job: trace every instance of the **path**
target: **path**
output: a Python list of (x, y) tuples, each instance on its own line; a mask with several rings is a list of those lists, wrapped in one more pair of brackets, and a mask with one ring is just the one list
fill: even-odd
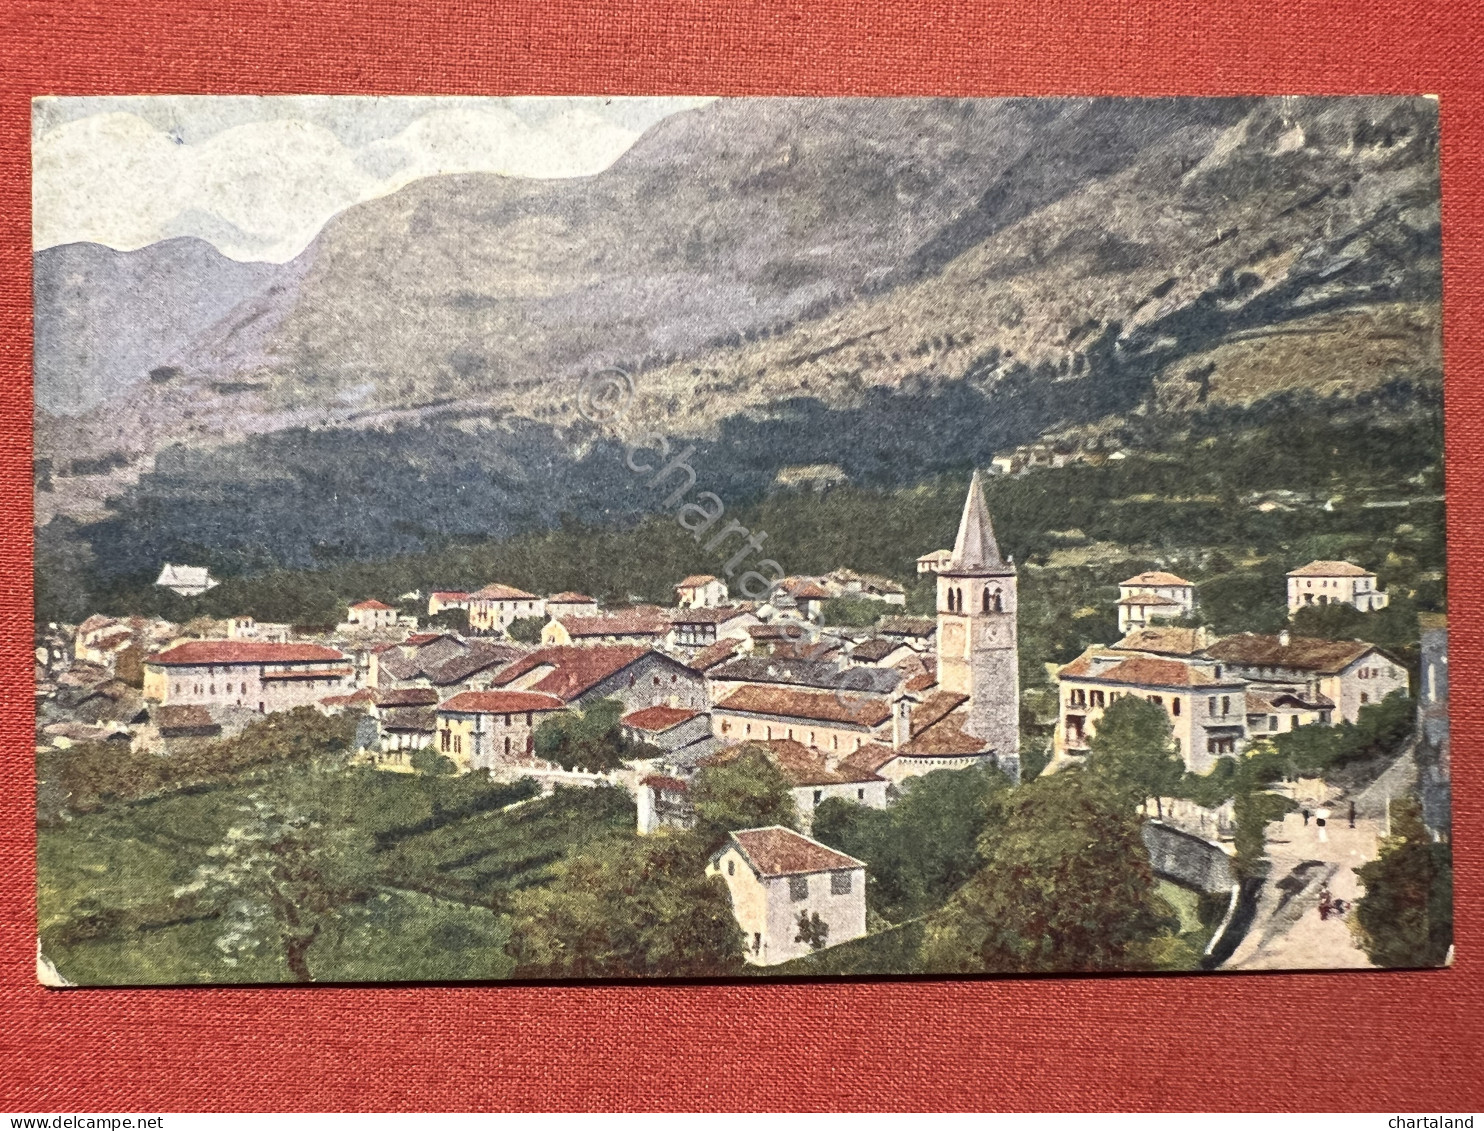
[(1350, 931), (1349, 915), (1322, 920), (1318, 914), (1319, 890), (1327, 885), (1333, 897), (1347, 901), (1352, 907), (1364, 891), (1352, 869), (1376, 857), (1380, 821), (1361, 818), (1351, 830), (1346, 819), (1347, 805), (1336, 804), (1323, 842), (1312, 818), (1306, 826), (1300, 813), (1288, 814), (1281, 823), (1269, 824), (1267, 854), (1273, 865), (1261, 894), (1253, 926), (1222, 969), (1249, 970), (1311, 968), (1358, 968), (1372, 965)]

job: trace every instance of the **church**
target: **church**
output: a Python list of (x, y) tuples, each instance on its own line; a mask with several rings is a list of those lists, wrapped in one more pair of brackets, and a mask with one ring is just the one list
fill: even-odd
[(1019, 685), (1017, 625), (1017, 576), (1013, 561), (1003, 558), (997, 545), (978, 471), (974, 472), (950, 559), (937, 572), (937, 610), (938, 688), (967, 698), (964, 734), (982, 741), (1003, 770), (1018, 778), (1019, 752)]

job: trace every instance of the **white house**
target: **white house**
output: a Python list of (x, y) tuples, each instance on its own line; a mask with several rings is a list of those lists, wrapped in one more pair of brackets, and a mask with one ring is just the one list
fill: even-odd
[(711, 575), (690, 575), (675, 586), (678, 607), (683, 608), (715, 607), (728, 601), (728, 589), (725, 582)]
[(508, 585), (493, 583), (469, 595), (467, 602), (470, 630), (478, 632), (504, 632), (513, 620), (535, 617), (545, 617), (545, 602), (543, 598)]
[(349, 606), (346, 623), (361, 629), (372, 630), (390, 629), (396, 626), (398, 610), (378, 600), (368, 599)]
[(731, 894), (734, 915), (745, 937), (746, 961), (758, 965), (774, 965), (866, 935), (865, 864), (785, 827), (776, 826), (731, 832), (729, 841), (711, 857), (706, 874), (723, 877)]
[(559, 619), (570, 617), (594, 617), (599, 615), (598, 603), (593, 597), (577, 592), (568, 591), (551, 595), (546, 598), (545, 607), (548, 618)]
[(1375, 611), (1387, 607), (1389, 595), (1378, 589), (1376, 574), (1346, 561), (1315, 560), (1288, 573), (1288, 607), (1290, 615), (1303, 607), (1348, 604), (1363, 612)]
[(168, 588), (182, 596), (197, 596), (218, 585), (218, 581), (211, 578), (207, 567), (202, 567), (165, 563), (155, 585)]
[(1119, 630), (1126, 633), (1135, 628), (1142, 628), (1157, 620), (1169, 621), (1193, 616), (1196, 605), (1194, 584), (1174, 574), (1160, 571), (1148, 571), (1119, 583), (1120, 597), (1118, 602)]
[(952, 549), (941, 549), (924, 555), (917, 559), (917, 571), (919, 575), (929, 573), (937, 573), (951, 562), (952, 556)]

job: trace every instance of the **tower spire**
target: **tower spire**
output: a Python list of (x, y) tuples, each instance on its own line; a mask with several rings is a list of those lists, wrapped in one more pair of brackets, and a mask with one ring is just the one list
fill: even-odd
[(948, 572), (959, 574), (997, 574), (1011, 572), (999, 552), (985, 500), (979, 470), (974, 470), (957, 535)]

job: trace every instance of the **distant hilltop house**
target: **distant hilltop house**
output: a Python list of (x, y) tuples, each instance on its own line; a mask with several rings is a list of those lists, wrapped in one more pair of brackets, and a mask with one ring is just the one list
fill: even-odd
[(842, 568), (824, 575), (817, 579), (819, 585), (832, 597), (850, 597), (877, 600), (892, 605), (905, 606), (905, 592), (902, 587), (890, 579)]
[(727, 602), (729, 595), (725, 582), (711, 575), (690, 575), (675, 586), (678, 608), (689, 608), (716, 607)]
[(218, 581), (210, 576), (207, 567), (180, 565), (165, 563), (155, 585), (167, 588), (182, 596), (189, 597), (197, 596), (218, 585)]
[(1125, 633), (1145, 627), (1156, 621), (1169, 621), (1193, 616), (1196, 608), (1195, 588), (1193, 583), (1173, 574), (1160, 571), (1149, 571), (1120, 582), (1118, 607), (1119, 631)]
[(838, 464), (812, 464), (786, 467), (778, 470), (774, 478), (775, 488), (793, 489), (822, 490), (850, 482), (848, 475)]
[(782, 826), (737, 830), (707, 864), (707, 875), (721, 876), (730, 891), (735, 919), (745, 935), (745, 959), (754, 965), (774, 965), (866, 935), (865, 863)]
[(554, 594), (546, 598), (545, 606), (547, 617), (554, 619), (575, 616), (597, 616), (599, 612), (598, 603), (594, 598), (582, 593), (568, 591)]
[(346, 623), (357, 628), (372, 630), (389, 629), (396, 626), (398, 613), (395, 608), (375, 599), (369, 599), (351, 605), (348, 610)]
[(952, 549), (940, 549), (924, 555), (917, 559), (917, 574), (937, 573), (951, 562), (952, 556)]
[(1033, 470), (1065, 467), (1070, 464), (1104, 465), (1110, 462), (1121, 462), (1127, 459), (1127, 453), (1121, 450), (1109, 452), (1100, 448), (1085, 449), (1071, 442), (1040, 442), (1021, 446), (1008, 453), (999, 454), (990, 461), (990, 472), (996, 476), (1023, 475)]
[(489, 633), (506, 631), (513, 620), (535, 617), (544, 618), (546, 614), (545, 601), (536, 595), (508, 585), (494, 583), (468, 595), (469, 626), (472, 631)]
[(548, 620), (541, 633), (541, 643), (548, 646), (563, 645), (591, 645), (595, 644), (659, 646), (671, 633), (671, 623), (664, 610), (654, 606), (638, 606), (601, 615), (583, 616), (569, 616)]
[(251, 640), (275, 643), (287, 643), (292, 633), (291, 625), (283, 623), (256, 622), (252, 616), (237, 616), (226, 619), (227, 638), (231, 640)]
[(1316, 560), (1288, 573), (1288, 607), (1290, 614), (1306, 607), (1347, 604), (1363, 612), (1376, 611), (1389, 605), (1389, 594), (1377, 589), (1377, 575), (1347, 561)]
[(427, 612), (428, 617), (435, 616), (447, 609), (467, 609), (470, 595), (467, 591), (434, 590), (429, 594)]

